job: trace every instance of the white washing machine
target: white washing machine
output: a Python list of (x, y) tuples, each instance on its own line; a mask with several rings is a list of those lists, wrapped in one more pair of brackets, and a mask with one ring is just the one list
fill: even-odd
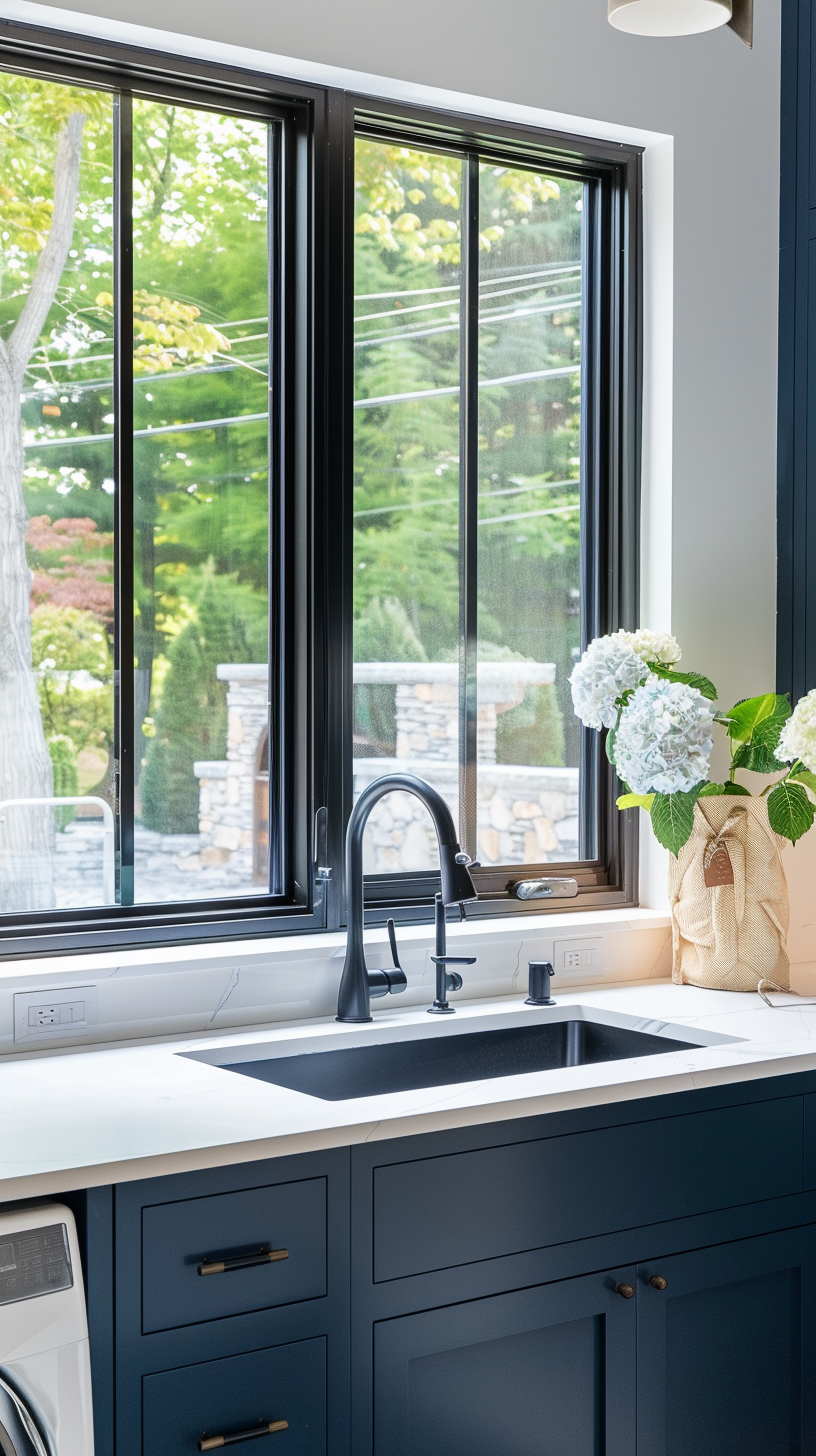
[(75, 1224), (71, 1210), (57, 1203), (21, 1210), (0, 1212), (0, 1453), (4, 1456), (93, 1456), (93, 1436), (89, 1344), (82, 1275)]

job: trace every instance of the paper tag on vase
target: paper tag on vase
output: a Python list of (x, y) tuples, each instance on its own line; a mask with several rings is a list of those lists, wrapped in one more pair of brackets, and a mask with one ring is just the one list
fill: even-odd
[(723, 844), (719, 844), (705, 864), (704, 871), (704, 881), (706, 886), (710, 888), (734, 884), (734, 873), (727, 847)]

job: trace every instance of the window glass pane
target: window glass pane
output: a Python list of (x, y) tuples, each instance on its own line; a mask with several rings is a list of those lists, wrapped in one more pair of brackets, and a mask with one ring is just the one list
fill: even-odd
[(262, 893), (267, 887), (268, 803), (268, 380), (267, 125), (261, 121), (143, 100), (134, 102), (134, 218), (135, 738), (136, 758), (135, 899), (139, 903)]
[(111, 781), (113, 738), (113, 662), (112, 211), (113, 104), (110, 94), (4, 73), (0, 77), (0, 171), (2, 194), (0, 233), (0, 914), (112, 903), (114, 895), (114, 846)]
[[(419, 774), (441, 792), (458, 820), (459, 690), (459, 364), (461, 159), (358, 138), (356, 149), (354, 500), (354, 796), (373, 779), (395, 769)], [(412, 795), (391, 795), (376, 806), (368, 823), (365, 863), (367, 871), (425, 870), (438, 863), (435, 833), (427, 812)]]
[(580, 645), (580, 384), (582, 183), (482, 163), (480, 167), (479, 342), (478, 709), (478, 857), (483, 864), (515, 864), (578, 859), (579, 736), (570, 701), (568, 676)]

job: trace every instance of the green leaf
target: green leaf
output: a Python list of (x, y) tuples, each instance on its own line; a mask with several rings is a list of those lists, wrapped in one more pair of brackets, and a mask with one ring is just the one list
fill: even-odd
[(775, 694), (775, 704), (772, 713), (765, 719), (759, 723), (753, 735), (753, 743), (758, 742), (772, 749), (776, 747), (781, 730), (785, 723), (791, 715), (791, 706), (787, 694)]
[(801, 766), (799, 769), (795, 769), (790, 775), (790, 780), (804, 784), (816, 794), (816, 774)]
[(736, 796), (746, 796), (751, 797), (750, 791), (743, 786), (735, 782), (728, 782), (723, 787), (723, 791), (725, 795)]
[(776, 694), (772, 693), (744, 700), (733, 707), (727, 715), (729, 720), (728, 729), (730, 737), (739, 742), (748, 742), (758, 725), (773, 714), (776, 706)]
[(613, 765), (615, 764), (614, 751), (614, 743), (616, 735), (616, 729), (610, 728), (607, 732), (605, 747), (606, 755), (609, 762)]
[(758, 741), (758, 735), (766, 723), (762, 723), (756, 731), (751, 743), (741, 743), (733, 755), (731, 765), (732, 769), (745, 769), (764, 774), (778, 772), (787, 767), (784, 763), (777, 760), (771, 748)]
[(699, 786), (688, 792), (678, 792), (670, 795), (655, 794), (651, 810), (651, 819), (654, 832), (659, 843), (668, 849), (677, 857), (679, 851), (690, 837), (693, 826), (694, 807), (701, 790)]
[(620, 810), (631, 808), (642, 808), (647, 811), (650, 811), (655, 797), (653, 794), (647, 795), (640, 795), (629, 791), (616, 799), (617, 808)]
[(715, 701), (719, 695), (713, 683), (706, 676), (692, 671), (688, 672), (680, 671), (668, 667), (663, 664), (650, 662), (648, 666), (655, 675), (667, 681), (683, 683), (694, 688), (711, 701)]
[(699, 797), (703, 797), (722, 796), (725, 792), (725, 787), (722, 783), (714, 782), (704, 783), (699, 793)]
[(814, 820), (814, 807), (803, 787), (788, 780), (777, 785), (768, 796), (767, 800), (769, 820), (773, 830), (794, 843), (811, 828)]

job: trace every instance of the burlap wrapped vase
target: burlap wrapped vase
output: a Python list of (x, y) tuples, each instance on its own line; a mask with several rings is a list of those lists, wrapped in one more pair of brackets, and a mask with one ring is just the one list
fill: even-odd
[(786, 842), (770, 828), (765, 800), (759, 797), (705, 796), (696, 805), (692, 835), (677, 857), (670, 856), (669, 889), (672, 917), (673, 955), (672, 981), (711, 989), (754, 992), (761, 978), (769, 978), (785, 989), (789, 984), (789, 965), (786, 946), (789, 919), (788, 890), (780, 852)]

